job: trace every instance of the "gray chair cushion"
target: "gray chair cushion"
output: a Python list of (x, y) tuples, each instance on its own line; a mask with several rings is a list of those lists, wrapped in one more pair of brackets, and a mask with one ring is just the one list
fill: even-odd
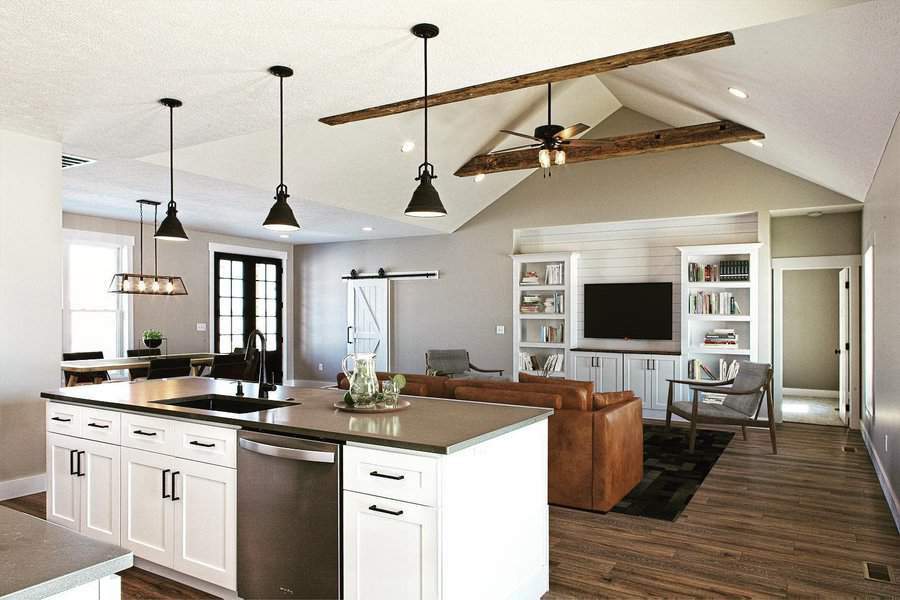
[[(723, 404), (719, 404), (705, 403), (701, 400), (698, 404), (698, 416), (702, 417), (725, 418), (739, 420), (748, 420), (751, 418), (746, 415)], [(692, 402), (688, 401), (678, 401), (673, 403), (672, 412), (689, 419), (692, 415)]]
[(468, 352), (463, 349), (452, 349), (448, 350), (427, 350), (426, 357), (427, 368), (432, 371), (445, 374), (462, 374), (469, 371), (469, 361)]
[(746, 416), (751, 417), (756, 413), (762, 398), (761, 388), (767, 383), (769, 364), (747, 362), (741, 361), (739, 365), (739, 370), (732, 387), (737, 390), (759, 390), (755, 393), (735, 396), (727, 396), (724, 401), (724, 405)]

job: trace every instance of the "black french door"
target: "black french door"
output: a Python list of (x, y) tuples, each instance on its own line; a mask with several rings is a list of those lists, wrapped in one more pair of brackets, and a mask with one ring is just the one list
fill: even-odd
[(282, 316), (283, 309), (282, 286), (282, 265), (279, 259), (216, 252), (214, 256), (214, 315), (213, 332), (216, 352), (229, 352), (246, 347), (248, 334), (256, 328), (266, 336), (266, 362), (271, 381), (281, 383), (283, 378), (282, 367), (283, 345)]

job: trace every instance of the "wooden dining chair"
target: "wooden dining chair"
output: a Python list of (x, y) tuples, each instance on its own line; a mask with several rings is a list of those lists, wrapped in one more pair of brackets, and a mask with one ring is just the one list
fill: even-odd
[(151, 358), (147, 376), (147, 380), (187, 376), (191, 374), (191, 361), (190, 357), (164, 357), (162, 358)]
[[(89, 372), (73, 372), (64, 370), (64, 374), (67, 381), (73, 376), (76, 378), (76, 385), (81, 384), (91, 384), (100, 381), (110, 381), (110, 374), (105, 370)], [(62, 361), (68, 361), (98, 359), (103, 359), (105, 354), (101, 351), (87, 351), (85, 352), (66, 352), (62, 353)]]

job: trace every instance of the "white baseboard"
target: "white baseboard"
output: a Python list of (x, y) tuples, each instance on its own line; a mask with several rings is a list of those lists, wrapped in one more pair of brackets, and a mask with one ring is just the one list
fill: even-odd
[(863, 424), (860, 429), (866, 447), (884, 495), (894, 520), (896, 528), (900, 533), (900, 501), (893, 489), (890, 481), (877, 453), (874, 450), (874, 445), (868, 434), (866, 427)]
[(45, 473), (12, 480), (0, 481), (0, 501), (46, 491), (46, 480)]
[(789, 388), (785, 387), (782, 391), (782, 396), (800, 396), (822, 398), (830, 398), (837, 399), (839, 396), (838, 390), (825, 390), (817, 389), (795, 388)]

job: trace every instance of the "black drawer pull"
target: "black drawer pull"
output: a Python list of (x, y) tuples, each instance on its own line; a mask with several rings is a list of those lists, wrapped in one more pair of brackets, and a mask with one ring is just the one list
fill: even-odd
[(176, 476), (180, 474), (180, 471), (174, 471), (171, 475), (171, 499), (173, 502), (182, 499), (176, 495)]
[(86, 473), (81, 470), (82, 467), (81, 462), (81, 458), (85, 453), (85, 451), (78, 451), (77, 456), (77, 471), (76, 475), (80, 477), (84, 476)]
[(155, 432), (147, 432), (137, 429), (139, 430), (134, 430), (134, 434), (146, 436), (155, 436), (158, 434)]
[(161, 473), (162, 473), (162, 499), (170, 498), (170, 494), (166, 493), (166, 475), (172, 470), (168, 469), (164, 469)]
[(188, 444), (206, 448), (210, 448), (215, 447), (216, 443), (204, 443), (194, 440), (193, 440)]
[(56, 416), (50, 418), (52, 420), (60, 422), (70, 422), (73, 420), (70, 418), (64, 418)]
[(111, 425), (103, 425), (91, 422), (92, 423), (88, 423), (88, 426), (91, 427), (103, 429), (109, 429)]
[(405, 479), (405, 475), (392, 475), (380, 473), (377, 471), (370, 472), (370, 476), (389, 479), (398, 481)]
[(77, 475), (78, 471), (76, 470), (74, 460), (77, 453), (77, 450), (72, 449), (74, 450), (70, 450), (70, 475)]
[(399, 516), (403, 514), (403, 510), (396, 511), (392, 511), (387, 509), (383, 509), (376, 506), (378, 505), (371, 505), (368, 509), (373, 511), (388, 514), (394, 516)]

